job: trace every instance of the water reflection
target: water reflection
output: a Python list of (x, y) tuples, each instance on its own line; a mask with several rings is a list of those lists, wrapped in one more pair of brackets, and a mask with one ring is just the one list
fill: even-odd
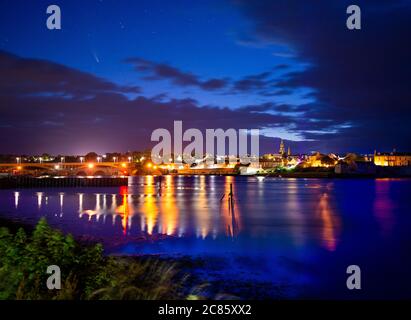
[(64, 215), (63, 214), (64, 198), (64, 193), (60, 193), (60, 216)]
[(20, 192), (16, 192), (18, 191), (14, 192), (14, 196), (15, 208), (18, 209), (19, 203)]
[(394, 209), (394, 203), (390, 197), (390, 179), (375, 179), (375, 189), (374, 212), (380, 227), (381, 231), (384, 236), (388, 236), (391, 232), (394, 224), (394, 217), (393, 213)]
[(78, 197), (79, 207), (78, 212), (80, 215), (81, 218), (81, 214), (83, 213), (83, 201), (84, 195), (85, 194), (81, 193), (77, 195), (79, 196)]
[[(161, 178), (153, 176), (138, 177), (138, 182), (127, 187), (122, 187), (118, 189), (117, 193), (103, 192), (92, 193), (90, 189), (83, 189), (80, 193), (66, 192), (40, 191), (35, 193), (37, 210), (42, 213), (51, 210), (53, 215), (73, 220), (75, 211), (80, 220), (85, 220), (96, 224), (100, 222), (105, 224), (107, 216), (114, 227), (120, 221), (123, 236), (127, 236), (130, 232), (133, 222), (140, 221), (139, 226), (135, 231), (145, 233), (149, 235), (160, 234), (179, 237), (194, 235), (198, 238), (204, 239), (210, 236), (215, 239), (218, 235), (233, 237), (238, 236), (241, 230), (241, 216), (236, 195), (237, 190), (235, 179), (229, 176), (223, 178), (223, 183), (216, 184), (216, 177), (197, 176), (188, 181), (182, 177), (169, 176)], [(21, 200), (21, 191), (14, 191), (14, 209), (18, 211)], [(48, 203), (50, 197), (52, 203)], [(229, 195), (232, 190), (233, 196)], [(78, 209), (72, 210), (73, 206)]]
[[(38, 221), (38, 215), (55, 216), (74, 234), (90, 234), (107, 237), (121, 234), (124, 238), (144, 235), (151, 238), (160, 235), (168, 237), (207, 239), (249, 237), (257, 239), (266, 238), (278, 238), (297, 247), (308, 245), (310, 240), (314, 238), (327, 250), (335, 251), (340, 241), (341, 219), (336, 202), (335, 183), (317, 180), (307, 181), (296, 179), (266, 179), (262, 181), (252, 178), (201, 176), (192, 177), (170, 176), (163, 177), (147, 176), (135, 178), (128, 187), (91, 189), (85, 188), (80, 190), (66, 189), (62, 191), (51, 189), (34, 192), (29, 190), (5, 191), (1, 192), (11, 192), (10, 209), (23, 213), (19, 216), (29, 216), (37, 212), (32, 218)], [(392, 181), (384, 180), (375, 180), (375, 197), (372, 204), (373, 215), (377, 220), (384, 235), (390, 234), (394, 226), (395, 207), (390, 188)], [(53, 222), (58, 225), (58, 221)]]
[(37, 202), (38, 208), (40, 211), (42, 204), (43, 194), (42, 192), (38, 192), (37, 195)]
[(286, 211), (288, 215), (289, 220), (293, 222), (291, 225), (291, 231), (294, 242), (297, 246), (302, 246), (305, 242), (305, 232), (304, 228), (305, 222), (305, 218), (303, 212), (302, 203), (299, 199), (300, 190), (299, 185), (296, 179), (290, 179), (287, 188)]
[(172, 190), (174, 190), (174, 181), (171, 176), (167, 176), (166, 179), (165, 190), (162, 194), (163, 197), (165, 197), (164, 201), (161, 201), (159, 211), (163, 212), (160, 223), (161, 225), (159, 231), (160, 233), (164, 233), (167, 235), (176, 235), (176, 229), (178, 224), (179, 216), (179, 211), (177, 206), (175, 197), (173, 195)]
[(236, 203), (237, 199), (235, 195), (237, 194), (235, 186), (234, 179), (231, 175), (225, 178), (225, 188), (224, 197), (221, 202), (221, 212), (223, 219), (224, 227), (226, 236), (235, 237), (239, 234), (241, 228), (240, 225), (240, 218), (239, 220), (240, 214), (235, 210), (239, 211), (236, 207)]
[[(34, 224), (44, 215), (50, 224), (76, 236), (85, 236), (103, 242), (108, 253), (129, 254), (171, 254), (201, 256), (206, 261), (208, 256), (217, 257), (210, 260), (213, 275), (225, 281), (227, 273), (231, 272), (235, 280), (244, 276), (263, 281), (274, 281), (276, 285), (290, 281), (301, 281), (306, 289), (307, 283), (324, 289), (326, 299), (333, 292), (327, 286), (331, 279), (340, 279), (345, 273), (346, 263), (357, 262), (376, 276), (375, 283), (380, 287), (382, 279), (381, 272), (371, 269), (377, 267), (376, 261), (387, 262), (394, 267), (388, 273), (398, 276), (400, 283), (388, 278), (384, 286), (380, 289), (383, 295), (391, 288), (390, 294), (398, 291), (398, 283), (409, 291), (410, 285), (404, 281), (411, 265), (408, 252), (410, 247), (411, 203), (408, 199), (411, 192), (411, 180), (323, 179), (285, 179), (267, 178), (261, 181), (253, 177), (198, 176), (194, 177), (171, 176), (163, 177), (148, 176), (131, 179), (128, 187), (116, 188), (85, 188), (0, 190), (1, 207), (0, 216)], [(338, 286), (346, 295), (345, 278)], [(216, 265), (223, 266), (218, 271)], [(317, 277), (325, 277), (320, 282)]]
[(142, 230), (147, 232), (150, 236), (153, 234), (154, 227), (156, 226), (159, 210), (156, 197), (157, 196), (156, 189), (156, 185), (153, 176), (146, 176), (145, 178), (143, 194), (144, 198), (142, 205), (138, 207), (138, 211), (142, 212)]
[(324, 246), (329, 250), (333, 252), (336, 248), (337, 242), (336, 232), (337, 233), (339, 229), (339, 220), (337, 216), (333, 212), (331, 208), (330, 201), (328, 193), (323, 193), (320, 197), (318, 207), (318, 212), (322, 222), (322, 238)]
[(194, 204), (193, 211), (196, 221), (196, 236), (204, 239), (207, 236), (210, 229), (210, 216), (207, 212), (206, 207), (207, 209), (208, 201), (207, 194), (205, 190), (205, 176), (196, 176), (194, 182), (194, 188), (195, 192), (192, 193), (192, 201)]

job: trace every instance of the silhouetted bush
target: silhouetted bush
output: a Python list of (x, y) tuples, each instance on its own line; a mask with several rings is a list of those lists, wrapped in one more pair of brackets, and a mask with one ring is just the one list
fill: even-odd
[[(182, 299), (184, 277), (180, 276), (173, 264), (158, 260), (109, 257), (104, 257), (102, 245), (86, 246), (75, 241), (71, 235), (65, 235), (49, 226), (43, 217), (38, 223), (31, 235), (27, 235), (23, 229), (19, 229), (14, 235), (6, 228), (0, 228), (0, 299), (163, 299)], [(61, 273), (61, 290), (47, 290), (46, 281), (49, 276), (46, 272), (48, 265), (56, 265), (60, 267)]]

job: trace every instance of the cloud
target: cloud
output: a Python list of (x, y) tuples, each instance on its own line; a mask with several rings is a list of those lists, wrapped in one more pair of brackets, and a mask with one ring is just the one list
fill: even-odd
[(192, 73), (182, 71), (174, 67), (164, 63), (158, 63), (144, 59), (140, 58), (130, 58), (125, 60), (127, 63), (131, 63), (134, 67), (136, 71), (148, 74), (145, 78), (147, 80), (170, 80), (173, 84), (181, 86), (195, 86), (205, 90), (218, 90), (227, 87), (227, 79), (213, 79), (201, 80), (199, 76)]
[(232, 79), (229, 77), (205, 79), (199, 75), (189, 72), (182, 71), (170, 65), (163, 63), (159, 63), (140, 58), (128, 58), (125, 62), (132, 64), (134, 68), (137, 72), (145, 74), (143, 80), (153, 81), (166, 80), (177, 86), (186, 87), (193, 86), (208, 91), (218, 91), (227, 94), (233, 94), (254, 93), (263, 96), (274, 96), (275, 94), (276, 75), (272, 70), (281, 71), (288, 67), (284, 64), (277, 65), (271, 70), (251, 75), (247, 75), (239, 79)]
[(271, 72), (263, 72), (263, 73), (252, 75), (247, 76), (242, 79), (238, 80), (233, 83), (233, 90), (236, 91), (246, 91), (263, 90), (270, 86), (271, 82), (273, 81), (268, 78), (272, 75)]
[[(150, 141), (151, 133), (154, 129), (163, 128), (172, 129), (174, 120), (182, 120), (185, 129), (196, 128), (203, 130), (210, 128), (249, 128), (279, 128), (292, 125), (295, 121), (290, 115), (272, 114), (266, 112), (271, 106), (265, 105), (233, 110), (228, 108), (204, 105), (193, 99), (175, 99), (162, 95), (150, 98), (140, 95), (130, 100), (127, 93), (136, 92), (134, 87), (124, 87), (72, 68), (43, 60), (23, 58), (7, 53), (1, 53), (0, 58), (0, 81), (0, 131), (2, 152), (19, 153), (75, 153), (79, 154), (94, 150), (100, 152), (146, 149), (152, 145)], [(268, 147), (272, 148), (267, 141), (274, 141), (267, 138), (262, 138)]]
[(86, 98), (92, 95), (104, 92), (133, 93), (140, 93), (140, 88), (136, 86), (121, 86), (87, 73), (72, 69), (63, 65), (44, 60), (23, 58), (0, 50), (0, 95), (17, 95), (21, 96), (26, 95), (58, 95), (65, 97)]
[[(278, 1), (235, 1), (239, 8), (253, 23), (255, 33), (259, 39), (266, 39), (268, 43), (282, 43), (291, 48), (297, 59), (302, 62), (309, 63), (310, 67), (302, 71), (291, 73), (276, 85), (286, 90), (294, 90), (300, 88), (311, 88), (315, 90), (311, 96), (315, 98), (316, 103), (308, 106), (304, 118), (317, 121), (297, 124), (295, 128), (299, 132), (307, 127), (303, 137), (319, 139), (336, 149), (367, 151), (377, 149), (390, 150), (394, 147), (400, 150), (411, 151), (411, 94), (410, 85), (411, 63), (411, 4), (407, 1), (396, 0), (384, 1), (356, 1), (362, 10), (362, 30), (351, 31), (346, 28), (345, 23), (347, 17), (346, 8), (352, 2), (319, 0), (315, 4), (302, 0), (280, 0)], [(311, 133), (314, 122), (318, 128), (318, 132)], [(335, 127), (335, 133), (328, 133), (331, 127)]]

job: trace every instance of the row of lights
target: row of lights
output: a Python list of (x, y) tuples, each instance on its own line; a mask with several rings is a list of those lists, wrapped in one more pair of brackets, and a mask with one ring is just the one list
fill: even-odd
[[(21, 163), (21, 159), (20, 157), (16, 157), (16, 163), (20, 164)], [(98, 156), (97, 158), (97, 162), (100, 163), (102, 160), (102, 158), (103, 157)], [(83, 163), (85, 159), (82, 155), (80, 158), (79, 157), (81, 163)], [(63, 163), (65, 162), (65, 158), (63, 157), (61, 157), (60, 160), (61, 163)], [(113, 157), (113, 162), (117, 162), (118, 161), (118, 157)], [(128, 162), (131, 163), (132, 159), (133, 158), (129, 156), (128, 158)], [(43, 162), (43, 158), (41, 157), (39, 157), (39, 162), (41, 163)], [(141, 156), (140, 161), (142, 161), (146, 158), (142, 157)], [(106, 157), (104, 156), (103, 156), (104, 159)]]
[[(157, 167), (155, 164), (154, 166), (150, 163), (146, 165), (149, 168), (157, 169)], [(89, 169), (93, 169), (96, 165), (93, 163), (89, 163), (88, 166)], [(21, 164), (21, 158), (16, 156), (16, 160), (17, 164)], [(97, 158), (97, 162), (101, 164), (102, 158), (103, 157), (98, 156)], [(62, 167), (58, 164), (54, 166), (54, 169), (58, 170)], [(83, 156), (79, 158), (81, 163), (83, 163), (85, 159)], [(60, 159), (61, 163), (65, 163), (65, 159), (66, 158), (62, 157)], [(124, 168), (128, 167), (126, 163), (123, 163), (120, 165)], [(119, 157), (113, 157), (113, 162), (117, 162), (118, 158)], [(43, 159), (44, 158), (40, 157), (38, 162), (42, 163)], [(131, 163), (132, 159), (132, 157), (128, 157), (128, 162)], [(22, 170), (22, 166), (17, 166), (17, 170)], [(142, 161), (146, 158), (141, 156), (140, 161)]]
[[(88, 163), (88, 165), (87, 165), (89, 169), (93, 169), (95, 166), (95, 164), (93, 163)], [(122, 163), (121, 165), (124, 169), (125, 167), (126, 169), (127, 165), (126, 163)], [(60, 166), (59, 165), (55, 165), (55, 169), (60, 169)]]
[[(156, 169), (159, 167), (156, 165), (151, 164), (153, 163), (148, 163), (146, 166), (147, 168), (152, 169)], [(95, 166), (95, 164), (93, 163), (89, 163), (88, 166), (89, 169), (93, 169)], [(58, 164), (54, 166), (54, 169), (59, 170), (61, 168)], [(126, 163), (122, 163), (121, 166), (126, 169), (127, 165)], [(22, 168), (23, 167), (19, 166), (18, 165), (17, 170), (21, 170)], [(167, 166), (168, 169), (171, 166)]]
[[(89, 163), (88, 166), (89, 169), (91, 169), (95, 167), (94, 163)], [(53, 167), (57, 170), (60, 169), (60, 165), (56, 165)], [(124, 169), (125, 167), (126, 169), (127, 165), (126, 163), (122, 163), (121, 165)], [(22, 168), (21, 166), (17, 166), (17, 170), (21, 170)]]
[(157, 166), (152, 164), (153, 163), (149, 163), (145, 166), (150, 169), (152, 168), (153, 169), (157, 169)]

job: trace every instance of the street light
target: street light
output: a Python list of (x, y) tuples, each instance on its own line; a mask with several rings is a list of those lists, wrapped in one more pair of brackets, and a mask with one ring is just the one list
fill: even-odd
[(113, 162), (116, 162), (117, 158), (118, 157), (113, 157)]
[(83, 163), (84, 161), (84, 157), (80, 157), (80, 162)]
[(129, 163), (131, 163), (132, 157), (130, 155), (128, 158)]
[(39, 157), (39, 162), (42, 163), (43, 159), (42, 157)]
[(99, 155), (97, 158), (97, 162), (101, 162), (101, 157)]
[(61, 157), (60, 161), (61, 159), (61, 163), (62, 163), (66, 160), (65, 159), (64, 157)]
[(18, 163), (22, 162), (21, 161), (20, 157), (16, 157), (16, 162)]

